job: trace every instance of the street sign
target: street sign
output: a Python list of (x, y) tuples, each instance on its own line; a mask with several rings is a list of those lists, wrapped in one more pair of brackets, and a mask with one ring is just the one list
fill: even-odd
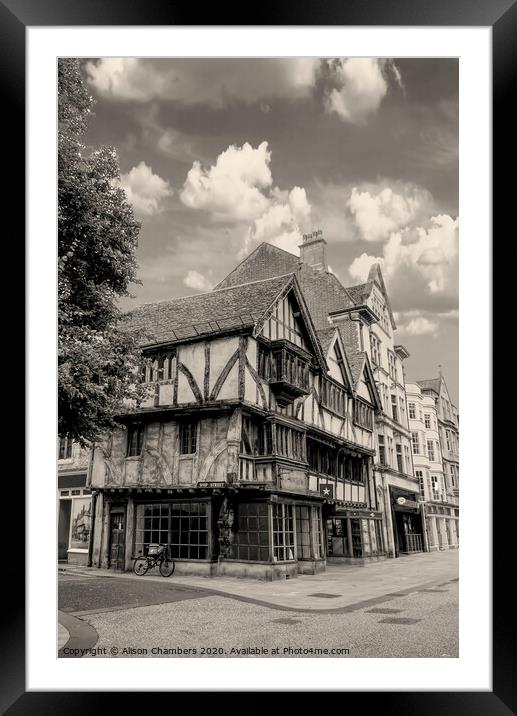
[(332, 499), (334, 498), (334, 485), (330, 483), (324, 483), (326, 484), (321, 484), (319, 485), (319, 489), (320, 495), (327, 498)]

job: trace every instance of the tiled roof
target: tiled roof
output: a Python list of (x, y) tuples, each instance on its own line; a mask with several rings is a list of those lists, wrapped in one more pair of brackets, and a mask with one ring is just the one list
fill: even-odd
[(356, 304), (360, 305), (364, 304), (371, 292), (373, 285), (373, 281), (367, 281), (366, 283), (353, 286), (347, 288), (348, 292)]
[(302, 265), (297, 275), (298, 280), (300, 284), (314, 323), (317, 329), (327, 328), (329, 324), (328, 313), (353, 306), (354, 302), (335, 275), (330, 273)]
[(296, 272), (298, 267), (299, 261), (298, 257), (275, 246), (264, 242), (257, 247), (257, 249), (250, 254), (229, 274), (215, 287), (215, 290), (245, 283), (251, 281), (264, 279)]
[(323, 352), (326, 358), (330, 346), (334, 337), (336, 331), (336, 327), (329, 327), (329, 328), (317, 330), (317, 335), (321, 345)]
[(432, 390), (439, 394), (440, 392), (441, 378), (435, 378), (431, 379), (416, 381), (422, 390)]
[(128, 315), (126, 324), (130, 328), (144, 331), (149, 337), (145, 344), (172, 342), (208, 333), (217, 332), (239, 327), (253, 326), (259, 321), (281, 292), (293, 278), (293, 273), (282, 276), (248, 283), (200, 294), (139, 306)]
[(362, 352), (351, 352), (347, 351), (347, 357), (353, 379), (354, 389), (357, 388), (358, 383), (362, 375), (364, 363), (366, 357), (366, 353)]

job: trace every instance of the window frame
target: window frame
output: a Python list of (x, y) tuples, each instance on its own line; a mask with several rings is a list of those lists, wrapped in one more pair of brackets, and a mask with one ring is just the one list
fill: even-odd
[[(179, 422), (179, 432), (178, 437), (180, 458), (188, 458), (193, 456), (197, 453), (199, 440), (199, 429), (200, 421), (196, 419), (192, 420), (184, 420)], [(194, 450), (190, 450), (184, 453), (183, 449), (185, 442), (184, 437), (184, 431), (188, 428), (189, 432), (188, 441), (188, 447), (191, 448), (194, 444)]]
[[(126, 458), (138, 458), (142, 456), (145, 434), (145, 425), (142, 423), (135, 423), (137, 422), (129, 424), (127, 432)], [(135, 448), (137, 451), (133, 453), (133, 442), (132, 438), (136, 430), (136, 441)]]

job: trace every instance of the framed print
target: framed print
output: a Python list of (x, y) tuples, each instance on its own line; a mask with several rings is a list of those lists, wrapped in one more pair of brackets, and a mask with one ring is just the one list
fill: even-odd
[[(510, 1), (469, 8), (453, 3), (310, 7), (261, 7), (252, 20), (209, 9), (194, 24), (190, 9), (110, 2), (101, 7), (6, 1), (1, 5), (5, 97), (16, 116), (9, 133), (12, 200), (19, 199), (22, 172), (19, 146), (27, 146), (26, 202), (28, 339), (28, 410), (25, 531), (26, 599), (16, 593), (21, 571), (9, 557), (9, 622), (4, 628), (3, 708), (7, 713), (89, 711), (101, 704), (101, 691), (230, 691), (346, 691), (346, 698), (367, 698), (391, 712), (507, 713), (516, 707), (511, 687), (510, 617), (496, 584), (506, 569), (494, 544), (507, 544), (508, 521), (492, 515), (491, 424), (491, 133), (506, 137), (516, 12)], [(21, 555), (20, 512), (10, 501), (11, 541)], [(501, 215), (508, 190), (497, 179), (493, 205)]]

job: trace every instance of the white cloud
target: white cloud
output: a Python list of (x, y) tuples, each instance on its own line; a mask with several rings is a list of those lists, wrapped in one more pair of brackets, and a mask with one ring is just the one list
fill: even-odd
[(427, 228), (419, 227), (412, 229), (408, 228), (391, 234), (384, 246), (382, 256), (371, 256), (365, 253), (355, 259), (349, 269), (351, 277), (359, 281), (365, 281), (372, 263), (380, 263), (385, 277), (394, 287), (401, 281), (407, 281), (407, 272), (412, 272), (425, 282), (429, 294), (440, 294), (457, 290), (458, 234), (458, 220), (446, 215), (443, 214), (431, 217)]
[(180, 197), (184, 204), (193, 209), (203, 209), (210, 211), (214, 220), (253, 220), (265, 212), (268, 206), (268, 200), (261, 190), (271, 186), (272, 178), (269, 166), (271, 157), (267, 142), (263, 142), (255, 149), (247, 142), (242, 147), (230, 146), (218, 156), (215, 164), (208, 168), (203, 168), (200, 162), (195, 161), (187, 176)]
[(194, 270), (189, 270), (185, 277), (183, 281), (184, 285), (195, 290), (202, 291), (208, 291), (212, 289), (212, 285), (204, 275)]
[(395, 319), (398, 331), (400, 335), (417, 336), (430, 335), (437, 336), (439, 329), (439, 322), (420, 315), (418, 311), (410, 311), (408, 312), (395, 314)]
[(180, 196), (181, 201), (190, 208), (208, 211), (213, 221), (234, 225), (240, 223), (242, 227), (242, 240), (238, 255), (241, 259), (259, 242), (266, 241), (295, 254), (299, 253), (298, 247), (302, 240), (302, 231), (309, 227), (311, 208), (304, 188), (296, 186), (289, 191), (274, 187), (270, 168), (271, 156), (267, 142), (262, 142), (256, 149), (247, 143), (240, 147), (231, 146), (217, 157), (216, 163), (206, 169), (197, 160), (189, 171)]
[(153, 173), (152, 168), (142, 161), (127, 173), (121, 175), (119, 184), (124, 190), (128, 200), (133, 206), (136, 213), (142, 215), (153, 215), (159, 213), (163, 208), (163, 200), (167, 197), (172, 196), (173, 192), (168, 181)]
[(337, 114), (344, 121), (356, 124), (364, 123), (368, 116), (377, 111), (388, 90), (388, 71), (390, 69), (398, 86), (403, 87), (402, 80), (399, 70), (392, 61), (370, 58), (349, 58), (328, 61), (328, 67), (330, 71), (330, 82), (336, 86), (326, 92), (324, 101), (326, 112)]
[(262, 216), (258, 217), (248, 231), (240, 256), (246, 255), (253, 244), (265, 241), (294, 254), (299, 255), (299, 246), (302, 242), (302, 231), (309, 227), (311, 207), (307, 199), (305, 189), (296, 186), (289, 192), (282, 192), (277, 189), (273, 191), (269, 206)]
[(306, 96), (312, 91), (321, 62), (318, 58), (269, 59), (212, 59), (208, 61), (201, 59), (156, 60), (129, 58), (106, 58), (86, 63), (89, 84), (100, 94), (108, 99), (143, 102), (154, 100), (176, 100), (186, 104), (204, 103), (217, 107), (226, 106), (229, 102), (237, 100), (249, 103), (265, 98), (280, 96), (295, 98)]
[(398, 192), (386, 185), (369, 185), (363, 191), (354, 186), (347, 204), (347, 208), (355, 221), (361, 238), (366, 241), (373, 242), (384, 240), (393, 232), (407, 225), (420, 215), (422, 211), (430, 202), (430, 195), (419, 187), (408, 185), (402, 185)]

